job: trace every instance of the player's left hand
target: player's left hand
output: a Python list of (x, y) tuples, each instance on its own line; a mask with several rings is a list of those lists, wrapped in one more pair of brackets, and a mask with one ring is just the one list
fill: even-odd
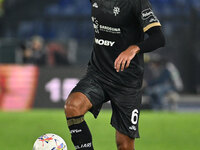
[(120, 53), (120, 54), (116, 59), (114, 63), (114, 68), (115, 68), (117, 72), (119, 72), (121, 68), (121, 71), (124, 71), (124, 68), (128, 68), (130, 64), (131, 61), (139, 51), (141, 49), (136, 45), (132, 45), (130, 46), (124, 51)]

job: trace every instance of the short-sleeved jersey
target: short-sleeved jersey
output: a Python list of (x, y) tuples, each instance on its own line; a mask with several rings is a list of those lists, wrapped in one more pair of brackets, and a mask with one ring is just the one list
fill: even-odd
[(138, 78), (141, 81), (143, 77), (143, 53), (138, 53), (131, 62), (130, 66), (122, 72), (117, 72), (114, 68), (114, 61), (122, 51), (126, 50), (130, 45), (134, 45), (144, 40), (144, 33), (152, 27), (156, 26), (160, 26), (160, 22), (154, 14), (152, 10), (151, 5), (148, 0), (90, 0), (92, 7), (92, 16), (91, 16), (94, 28), (95, 35), (94, 40), (94, 45), (92, 54), (89, 65), (93, 68), (97, 70), (102, 77), (107, 80), (120, 84), (133, 87), (134, 86), (140, 87), (141, 83), (136, 82)]

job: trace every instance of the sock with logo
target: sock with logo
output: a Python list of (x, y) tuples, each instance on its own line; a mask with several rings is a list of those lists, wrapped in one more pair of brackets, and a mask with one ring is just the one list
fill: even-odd
[(67, 123), (71, 134), (71, 138), (73, 143), (75, 147), (75, 149), (82, 150), (94, 150), (93, 148), (92, 141), (92, 137), (89, 129), (84, 119), (84, 116), (79, 116), (77, 117), (67, 118)]

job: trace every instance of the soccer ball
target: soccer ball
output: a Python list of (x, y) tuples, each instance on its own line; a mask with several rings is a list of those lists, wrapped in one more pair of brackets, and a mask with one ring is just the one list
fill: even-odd
[(33, 150), (67, 150), (67, 146), (64, 140), (59, 136), (55, 134), (49, 133), (44, 135), (43, 135), (36, 140), (33, 147)]

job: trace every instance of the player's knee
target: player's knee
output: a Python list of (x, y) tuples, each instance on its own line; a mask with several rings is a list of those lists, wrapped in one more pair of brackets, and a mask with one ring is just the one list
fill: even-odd
[(84, 94), (78, 93), (74, 93), (70, 95), (66, 101), (65, 106), (65, 112), (67, 117), (74, 117), (83, 115), (87, 112), (90, 107), (91, 109), (91, 106), (89, 102), (87, 100), (86, 102), (85, 96), (82, 95)]
[(72, 117), (79, 116), (80, 113), (77, 105), (75, 104), (70, 104), (66, 102), (65, 107), (65, 113), (67, 117)]
[(73, 98), (69, 97), (66, 101), (64, 108), (65, 109), (65, 113), (67, 117), (73, 117), (77, 116), (82, 115), (80, 111), (80, 106), (81, 108), (79, 101), (78, 103), (79, 99), (77, 98)]

